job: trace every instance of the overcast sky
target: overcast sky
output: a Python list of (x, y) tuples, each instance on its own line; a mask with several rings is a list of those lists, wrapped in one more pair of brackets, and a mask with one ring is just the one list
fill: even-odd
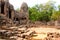
[[(14, 9), (20, 8), (22, 3), (25, 2), (27, 3), (29, 7), (31, 7), (37, 4), (45, 3), (49, 1), (50, 0), (9, 0), (9, 1), (14, 7)], [(56, 2), (56, 5), (59, 5), (60, 4), (60, 0), (52, 0)]]

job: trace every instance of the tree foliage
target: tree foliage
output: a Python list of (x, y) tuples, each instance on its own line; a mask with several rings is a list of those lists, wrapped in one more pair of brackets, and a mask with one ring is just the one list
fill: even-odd
[(36, 5), (30, 8), (29, 9), (30, 19), (34, 21), (46, 21), (47, 22), (51, 20), (51, 17), (54, 17), (52, 16), (54, 9), (55, 11), (55, 4), (54, 6), (55, 2), (51, 1), (50, 1), (44, 4)]
[(53, 13), (51, 17), (53, 21), (54, 20), (59, 20), (60, 18), (60, 12), (58, 11), (54, 13)]

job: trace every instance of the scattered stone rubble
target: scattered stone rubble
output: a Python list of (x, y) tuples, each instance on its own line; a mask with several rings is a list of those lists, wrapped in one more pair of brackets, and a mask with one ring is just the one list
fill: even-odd
[(60, 33), (48, 33), (46, 38), (43, 40), (60, 40)]
[(26, 28), (22, 27), (23, 28), (17, 27), (9, 27), (11, 28), (6, 28), (2, 29), (1, 27), (0, 32), (0, 38), (8, 40), (28, 40), (35, 32), (36, 31), (32, 31), (28, 29), (25, 27)]

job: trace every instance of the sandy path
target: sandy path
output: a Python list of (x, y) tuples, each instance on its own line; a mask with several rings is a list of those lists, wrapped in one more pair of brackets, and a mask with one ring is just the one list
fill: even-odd
[(54, 33), (55, 32), (60, 33), (60, 30), (55, 28), (31, 28), (30, 30), (34, 31), (38, 33), (43, 33), (41, 32), (45, 33), (49, 33), (47, 32)]
[(47, 33), (56, 33), (54, 32), (59, 33), (60, 33), (60, 30), (55, 28), (31, 28), (30, 30), (34, 31), (38, 34), (35, 34), (38, 36), (32, 38), (35, 39), (45, 39), (43, 38), (47, 37)]

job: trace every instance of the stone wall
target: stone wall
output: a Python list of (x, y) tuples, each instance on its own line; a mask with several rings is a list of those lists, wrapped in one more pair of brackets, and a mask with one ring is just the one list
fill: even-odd
[[(10, 21), (9, 23), (11, 23), (11, 24), (16, 24), (17, 25), (18, 24), (19, 25), (27, 24), (28, 23), (28, 19), (29, 19), (29, 14), (28, 14), (28, 5), (25, 3), (23, 3), (20, 10), (20, 12), (18, 12), (16, 10), (15, 11), (13, 5), (9, 3), (9, 0), (0, 0), (0, 15), (2, 15), (3, 17), (5, 17), (5, 20)], [(5, 21), (7, 24), (8, 22)], [(4, 18), (3, 19), (4, 19)]]

